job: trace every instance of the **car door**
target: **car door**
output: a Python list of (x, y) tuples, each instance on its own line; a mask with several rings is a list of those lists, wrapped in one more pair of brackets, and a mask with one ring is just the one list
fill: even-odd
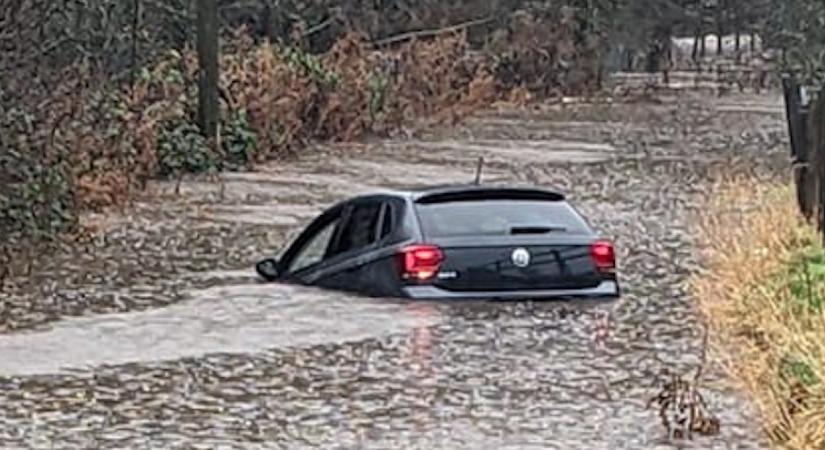
[(371, 246), (356, 259), (356, 274), (360, 292), (373, 296), (385, 296), (396, 297), (401, 296), (401, 274), (398, 262), (398, 250), (403, 241), (408, 239), (402, 227), (405, 202), (397, 198), (387, 198), (382, 201), (379, 219), (377, 223), (376, 240)]
[(403, 211), (403, 201), (392, 196), (372, 196), (353, 201), (349, 208), (333, 253), (343, 258), (340, 262), (326, 268), (323, 284), (341, 290), (356, 291), (363, 294), (380, 296), (397, 294), (398, 286), (398, 278), (396, 262), (396, 250), (393, 245), (401, 238), (393, 232), (400, 223), (400, 216)]
[(386, 245), (396, 238), (390, 235), (400, 221), (401, 206), (397, 200), (376, 196), (353, 200), (341, 206), (340, 210), (326, 213), (309, 226), (282, 258), (282, 269), (285, 273), (284, 279), (321, 287), (377, 295), (394, 295), (388, 289), (397, 285), (391, 278), (395, 271), (392, 259), (396, 252)]
[(368, 197), (354, 200), (347, 205), (336, 239), (329, 252), (330, 259), (335, 261), (319, 271), (316, 284), (324, 287), (343, 290), (363, 292), (367, 288), (361, 275), (361, 270), (369, 261), (370, 253), (376, 249), (380, 236), (381, 215), (383, 211), (383, 200), (379, 197)]

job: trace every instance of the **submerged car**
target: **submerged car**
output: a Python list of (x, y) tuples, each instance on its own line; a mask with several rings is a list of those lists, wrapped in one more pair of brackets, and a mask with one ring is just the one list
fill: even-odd
[(549, 299), (583, 297), (615, 298), (620, 296), (614, 248), (611, 242), (600, 238), (562, 194), (544, 189), (471, 186), (436, 187), (406, 191), (390, 191), (360, 196), (335, 205), (313, 220), (278, 259), (267, 258), (256, 265), (256, 270), (265, 280), (308, 285), (375, 296), (423, 299)]

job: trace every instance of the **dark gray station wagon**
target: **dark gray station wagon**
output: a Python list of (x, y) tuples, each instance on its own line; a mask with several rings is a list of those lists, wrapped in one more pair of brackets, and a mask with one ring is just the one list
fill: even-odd
[(432, 188), (410, 191), (390, 191), (361, 196), (339, 203), (321, 214), (292, 242), (278, 260), (269, 258), (257, 263), (256, 270), (265, 280), (316, 286), (323, 288), (356, 292), (372, 296), (432, 299), (545, 299), (584, 297), (615, 298), (620, 295), (613, 244), (595, 234), (584, 218), (557, 192), (532, 188), (487, 187), (472, 185)]

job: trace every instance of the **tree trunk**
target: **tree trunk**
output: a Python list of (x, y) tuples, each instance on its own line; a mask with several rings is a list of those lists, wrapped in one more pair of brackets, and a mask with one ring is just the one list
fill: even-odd
[(647, 51), (645, 62), (645, 71), (650, 74), (654, 74), (659, 70), (660, 64), (661, 53), (658, 42), (656, 42), (649, 47)]
[(703, 59), (704, 58), (706, 54), (706, 39), (707, 35), (703, 34), (701, 37), (701, 40), (700, 55)]
[(735, 52), (738, 54), (740, 52), (741, 46), (741, 33), (739, 27), (737, 26), (735, 33)]
[(668, 29), (662, 33), (660, 41), (661, 42), (660, 51), (660, 56), (663, 60), (660, 64), (660, 70), (662, 71), (663, 79), (665, 86), (668, 86), (670, 82), (669, 73), (673, 61), (672, 48), (672, 31)]
[(197, 49), (199, 64), (199, 100), (198, 119), (202, 133), (209, 138), (214, 138), (217, 134), (217, 129), (219, 121), (219, 62), (218, 21), (217, 0), (197, 0)]
[(751, 33), (750, 47), (751, 53), (755, 53), (756, 51), (756, 42), (757, 36), (756, 32), (751, 32), (750, 35)]
[(704, 39), (701, 33), (701, 29), (697, 26), (694, 36), (694, 40), (692, 49), (692, 53), (691, 57), (694, 63), (696, 62), (699, 53), (699, 49), (700, 39)]
[(131, 61), (131, 75), (130, 84), (133, 88), (136, 81), (139, 68), (139, 50), (140, 28), (141, 4), (141, 0), (134, 0), (133, 14), (134, 14), (132, 26), (132, 38)]
[(622, 54), (623, 66), (623, 71), (629, 72), (634, 70), (634, 56), (633, 52), (629, 49), (624, 49)]
[(716, 7), (716, 28), (718, 40), (717, 43), (717, 56), (723, 55), (723, 38), (725, 30), (725, 10), (727, 5), (725, 4), (724, 0), (718, 0), (718, 3)]

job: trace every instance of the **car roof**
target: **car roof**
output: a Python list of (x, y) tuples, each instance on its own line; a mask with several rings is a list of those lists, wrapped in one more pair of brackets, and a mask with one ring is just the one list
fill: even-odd
[(558, 201), (564, 201), (566, 196), (556, 191), (534, 187), (495, 185), (455, 184), (453, 185), (442, 185), (418, 186), (406, 189), (400, 188), (374, 192), (358, 197), (366, 197), (376, 195), (387, 195), (407, 198), (418, 203), (430, 203), (452, 199), (458, 200), (463, 199), (481, 198), (500, 199), (506, 198), (519, 199), (528, 199)]

